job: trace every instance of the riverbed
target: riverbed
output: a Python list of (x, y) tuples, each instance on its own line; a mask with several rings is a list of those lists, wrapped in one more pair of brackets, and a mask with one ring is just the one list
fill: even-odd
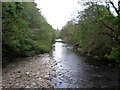
[(15, 61), (10, 63), (7, 67), (3, 69), (3, 88), (117, 88), (118, 86), (118, 74), (115, 70), (114, 72), (111, 67), (109, 67), (108, 63), (103, 60), (97, 60), (92, 58), (88, 58), (84, 56), (82, 56), (77, 52), (73, 49), (73, 47), (65, 43), (63, 43), (61, 39), (57, 39), (55, 43), (54, 45), (53, 43), (53, 49), (51, 53), (49, 54), (42, 54), (30, 57), (24, 58), (19, 58)]
[(55, 88), (114, 88), (118, 86), (118, 73), (114, 71), (109, 67), (108, 63), (103, 60), (97, 60), (93, 58), (89, 58), (82, 56), (77, 52), (73, 48), (73, 47), (68, 45), (65, 43), (63, 43), (61, 39), (57, 39), (56, 41), (58, 41), (54, 44), (54, 48), (52, 54), (52, 59), (56, 61), (57, 62), (56, 69), (57, 76), (52, 78), (51, 83)]

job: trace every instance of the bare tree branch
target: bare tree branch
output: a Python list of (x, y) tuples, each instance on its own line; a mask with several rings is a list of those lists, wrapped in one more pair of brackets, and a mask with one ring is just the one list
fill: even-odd
[(103, 34), (108, 36), (112, 38), (114, 38), (114, 36), (110, 34), (105, 32), (102, 32), (97, 34)]
[(111, 27), (107, 25), (103, 22), (101, 23), (107, 28), (113, 32), (115, 32)]
[(114, 38), (114, 41), (118, 44), (120, 44), (120, 39), (118, 39), (118, 35), (116, 35), (114, 36), (110, 34), (105, 32), (102, 32), (97, 34), (103, 34), (108, 36), (112, 38), (113, 40)]
[(111, 2), (110, 3), (113, 7), (118, 15), (119, 15), (119, 9), (118, 11), (114, 4), (115, 3)]
[(109, 13), (110, 16), (111, 14), (109, 3), (105, 2), (106, 3), (106, 7)]

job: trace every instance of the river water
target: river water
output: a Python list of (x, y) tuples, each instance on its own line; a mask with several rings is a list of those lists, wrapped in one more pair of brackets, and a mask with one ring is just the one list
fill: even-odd
[(56, 62), (56, 66), (55, 68), (56, 74), (51, 80), (51, 84), (56, 88), (117, 88), (118, 84), (118, 73), (112, 70), (106, 62), (102, 60), (96, 60), (92, 58), (87, 58), (83, 56), (80, 56), (79, 53), (74, 50), (72, 46), (68, 46), (67, 44), (63, 43), (61, 39), (56, 39), (56, 43), (52, 46), (54, 46), (52, 54), (52, 59)]

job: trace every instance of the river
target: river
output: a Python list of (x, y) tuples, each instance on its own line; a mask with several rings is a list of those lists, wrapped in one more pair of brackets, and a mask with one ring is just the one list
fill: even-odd
[(57, 39), (54, 45), (52, 46), (54, 47), (51, 54), (48, 53), (44, 54), (39, 54), (37, 55), (24, 58), (18, 58), (12, 62), (7, 65), (2, 71), (2, 87), (5, 88), (117, 88), (118, 84), (118, 73), (112, 70), (111, 66), (110, 68), (107, 62), (103, 60), (97, 60), (89, 57), (89, 58), (80, 55), (79, 52), (75, 51), (72, 46), (68, 45), (65, 43), (63, 43), (61, 39)]
[(54, 46), (52, 53), (52, 59), (54, 59), (56, 63), (55, 72), (56, 70), (56, 76), (51, 78), (51, 84), (56, 88), (117, 88), (118, 84), (118, 73), (114, 71), (109, 67), (108, 63), (107, 63), (103, 60), (98, 60), (91, 58), (87, 58), (83, 56), (79, 55), (79, 53), (74, 50), (72, 46), (70, 46), (65, 43), (63, 43), (61, 39), (56, 39), (56, 43), (52, 46)]

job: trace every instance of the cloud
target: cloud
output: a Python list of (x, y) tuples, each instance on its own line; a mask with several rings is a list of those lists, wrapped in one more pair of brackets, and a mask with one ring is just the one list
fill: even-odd
[(35, 0), (35, 2), (39, 5), (36, 7), (41, 8), (42, 13), (48, 22), (50, 24), (54, 27), (52, 28), (58, 29), (56, 28), (60, 29), (70, 20), (75, 16), (75, 17), (78, 16), (73, 14), (77, 14), (76, 11), (77, 13), (78, 5), (78, 0)]

